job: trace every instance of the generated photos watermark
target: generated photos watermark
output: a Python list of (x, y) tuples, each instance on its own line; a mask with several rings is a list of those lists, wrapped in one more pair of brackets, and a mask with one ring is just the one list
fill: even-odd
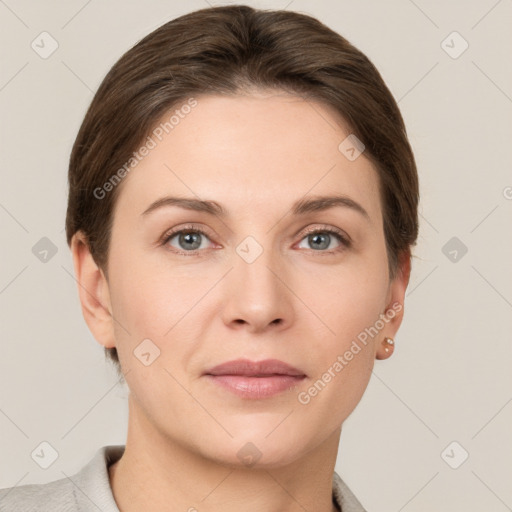
[(178, 109), (175, 109), (167, 121), (161, 122), (146, 139), (144, 143), (132, 155), (101, 187), (96, 187), (93, 192), (95, 198), (101, 200), (119, 184), (126, 175), (138, 165), (151, 151), (157, 147), (158, 143), (162, 141), (165, 135), (169, 134), (192, 110), (198, 103), (196, 99), (192, 97)]
[(357, 335), (356, 339), (353, 340), (350, 346), (342, 355), (338, 355), (336, 360), (322, 375), (314, 384), (305, 391), (301, 391), (297, 397), (300, 404), (305, 405), (310, 403), (311, 399), (319, 394), (349, 363), (362, 349), (361, 345), (366, 346), (369, 340), (374, 338), (385, 326), (391, 320), (402, 310), (403, 306), (400, 302), (395, 302), (384, 314), (380, 314), (379, 318), (371, 327), (367, 327)]

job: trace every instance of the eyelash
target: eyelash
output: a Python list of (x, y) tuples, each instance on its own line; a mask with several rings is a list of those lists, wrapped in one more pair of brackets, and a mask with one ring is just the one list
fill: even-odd
[[(345, 250), (351, 247), (351, 242), (347, 236), (343, 234), (343, 232), (330, 227), (326, 228), (316, 228), (305, 232), (300, 240), (301, 241), (308, 236), (316, 234), (326, 234), (333, 235), (339, 241), (341, 245), (335, 249), (325, 250), (319, 250), (309, 249), (319, 255), (331, 255)], [(194, 225), (188, 225), (186, 226), (174, 231), (166, 232), (163, 237), (160, 245), (166, 246), (171, 239), (182, 233), (198, 233), (210, 239), (210, 237), (206, 231)], [(199, 256), (204, 249), (197, 249), (189, 251), (180, 251), (173, 247), (170, 251), (180, 255), (191, 256)]]

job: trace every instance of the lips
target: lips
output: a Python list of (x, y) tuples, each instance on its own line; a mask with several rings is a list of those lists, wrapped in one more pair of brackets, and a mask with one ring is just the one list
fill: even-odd
[(305, 377), (304, 372), (285, 363), (279, 360), (271, 359), (255, 362), (245, 359), (238, 359), (218, 365), (206, 371), (205, 374), (214, 376), (225, 375), (232, 375), (252, 377), (266, 377), (276, 375), (283, 375), (299, 377)]
[(295, 387), (306, 377), (305, 373), (294, 367), (276, 359), (270, 359), (256, 362), (245, 359), (239, 359), (218, 365), (208, 370), (203, 374), (205, 378), (240, 397), (248, 399), (261, 399), (270, 397)]

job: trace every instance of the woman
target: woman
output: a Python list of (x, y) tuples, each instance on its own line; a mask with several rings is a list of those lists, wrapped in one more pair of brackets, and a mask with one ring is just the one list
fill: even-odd
[(164, 511), (363, 511), (362, 505), (334, 471), (343, 421), (352, 413), (367, 387), (375, 359), (386, 359), (393, 354), (393, 339), (403, 318), (403, 304), (410, 273), (411, 248), (417, 239), (418, 178), (414, 158), (397, 104), (372, 63), (346, 40), (312, 17), (292, 12), (255, 10), (245, 5), (202, 9), (164, 24), (127, 52), (110, 70), (93, 99), (74, 144), (69, 164), (69, 194), (66, 231), (73, 258), (84, 319), (130, 388), (127, 445), (101, 447), (93, 460), (72, 478), (4, 490), (0, 496), (0, 510), (41, 510)]

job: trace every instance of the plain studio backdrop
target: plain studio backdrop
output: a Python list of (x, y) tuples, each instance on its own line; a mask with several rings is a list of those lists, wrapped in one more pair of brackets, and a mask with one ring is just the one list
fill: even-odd
[[(278, 0), (246, 3), (258, 8), (285, 8), (313, 15), (344, 36), (373, 61), (399, 103), (418, 164), (421, 191), (420, 234), (405, 304), (405, 318), (397, 337), (395, 353), (390, 360), (376, 362), (371, 382), (360, 404), (344, 425), (336, 470), (370, 512), (468, 511), (504, 511), (512, 509), (512, 343), (512, 172), (512, 65), (512, 2), (491, 0), (446, 2), (441, 0), (337, 1)], [(67, 165), (71, 147), (86, 110), (103, 77), (118, 58), (136, 42), (163, 23), (187, 12), (222, 3), (211, 0), (179, 1), (64, 0), (48, 2), (0, 0), (1, 69), (0, 74), (1, 157), (0, 220), (2, 227), (2, 262), (0, 268), (1, 346), (0, 371), (0, 487), (51, 481), (77, 472), (102, 445), (125, 443), (127, 422), (127, 392), (86, 326), (81, 313), (70, 252), (65, 240), (64, 225), (67, 195)], [(43, 447), (56, 458), (46, 470), (34, 454)]]

